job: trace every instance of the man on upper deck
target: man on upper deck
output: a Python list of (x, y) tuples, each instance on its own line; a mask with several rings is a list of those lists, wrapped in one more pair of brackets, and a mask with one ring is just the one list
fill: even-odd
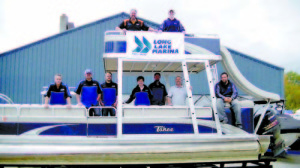
[(181, 32), (185, 34), (185, 29), (182, 25), (179, 20), (178, 21), (175, 17), (174, 18), (175, 14), (174, 10), (170, 10), (169, 13), (169, 18), (165, 20), (161, 26), (160, 25), (159, 31), (162, 32), (160, 31), (167, 32)]
[(237, 89), (235, 85), (229, 80), (228, 79), (228, 74), (225, 72), (223, 72), (220, 77), (221, 77), (221, 81), (215, 85), (215, 92), (217, 99), (217, 110), (219, 117), (221, 123), (227, 123), (228, 121), (228, 119), (225, 113), (225, 105), (227, 102), (230, 106), (230, 109), (235, 113), (235, 117), (236, 121), (235, 125), (240, 128), (242, 128), (241, 117), (241, 112), (239, 103), (237, 99), (238, 95)]
[(125, 32), (128, 30), (131, 31), (142, 31), (140, 30), (149, 31), (154, 31), (154, 29), (145, 25), (144, 21), (141, 20), (136, 18), (137, 14), (137, 11), (134, 9), (133, 8), (130, 12), (130, 18), (128, 19), (123, 20), (117, 28), (116, 26), (116, 30), (121, 30)]
[(152, 92), (153, 96), (151, 101), (151, 105), (165, 105), (165, 104), (167, 97), (168, 93), (167, 93), (165, 85), (160, 82), (161, 75), (159, 74), (161, 73), (155, 73), (154, 75), (154, 79), (155, 81), (149, 85), (149, 87)]

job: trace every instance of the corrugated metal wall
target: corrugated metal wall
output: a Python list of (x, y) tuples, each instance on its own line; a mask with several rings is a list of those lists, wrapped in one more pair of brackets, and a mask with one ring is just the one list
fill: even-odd
[[(40, 93), (43, 86), (46, 86), (53, 82), (54, 74), (59, 73), (63, 75), (63, 81), (70, 86), (76, 86), (78, 82), (84, 78), (84, 70), (87, 68), (93, 69), (95, 79), (103, 83), (104, 79), (104, 68), (102, 56), (104, 47), (104, 32), (108, 30), (113, 30), (123, 19), (128, 18), (128, 14), (123, 13), (80, 27), (68, 31), (37, 42), (10, 52), (4, 53), (0, 55), (0, 93), (6, 94), (16, 103), (28, 103), (32, 104), (41, 103), (41, 98)], [(274, 92), (283, 96), (283, 70), (275, 67), (268, 66), (259, 62), (255, 62), (255, 59), (251, 60), (238, 54), (231, 50), (232, 53), (238, 67), (246, 78), (255, 85), (265, 90)], [(194, 94), (208, 94), (208, 86), (205, 72), (190, 76)], [(124, 94), (129, 94), (136, 83), (136, 76), (132, 77), (124, 77)], [(148, 76), (145, 81), (146, 85), (152, 82), (152, 76)], [(150, 26), (156, 28), (158, 25), (154, 23), (145, 21)], [(220, 64), (218, 62), (218, 72), (223, 72)], [(171, 84), (174, 84), (173, 76), (170, 78)]]

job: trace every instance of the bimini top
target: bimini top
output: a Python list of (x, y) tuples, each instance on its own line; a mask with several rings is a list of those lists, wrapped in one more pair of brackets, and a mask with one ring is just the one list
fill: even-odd
[(188, 36), (181, 33), (171, 33), (163, 32), (165, 33), (147, 32), (143, 31), (139, 32), (132, 32), (128, 31), (125, 36), (123, 32), (110, 31), (105, 33), (105, 51), (103, 56), (105, 68), (106, 71), (117, 72), (117, 59), (120, 58), (126, 60), (123, 65), (123, 72), (182, 72), (181, 60), (187, 61), (188, 71), (197, 72), (201, 71), (205, 68), (203, 63), (199, 60), (209, 60), (211, 66), (222, 59), (220, 55), (220, 41), (218, 36), (214, 35), (208, 35)]

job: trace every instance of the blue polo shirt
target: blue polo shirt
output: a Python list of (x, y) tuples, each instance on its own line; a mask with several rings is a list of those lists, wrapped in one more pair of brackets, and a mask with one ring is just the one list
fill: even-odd
[(180, 21), (175, 18), (172, 21), (169, 17), (168, 19), (166, 19), (160, 27), (159, 30), (162, 30), (164, 32), (181, 32), (185, 31), (185, 29), (180, 22)]

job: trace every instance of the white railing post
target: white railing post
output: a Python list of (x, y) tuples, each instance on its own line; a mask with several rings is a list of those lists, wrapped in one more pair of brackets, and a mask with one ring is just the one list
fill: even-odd
[(121, 138), (122, 136), (122, 110), (123, 112), (122, 108), (123, 104), (122, 99), (122, 82), (123, 64), (123, 60), (122, 58), (118, 58), (118, 100), (117, 117), (117, 138)]
[(222, 135), (222, 132), (220, 123), (219, 118), (217, 112), (216, 99), (214, 87), (213, 79), (211, 70), (210, 65), (208, 60), (206, 60), (205, 63), (205, 67), (207, 75), (208, 82), (209, 86), (211, 99), (212, 103), (212, 106), (214, 114), (215, 122), (217, 130), (218, 135)]
[(194, 104), (193, 100), (192, 93), (190, 85), (189, 75), (188, 73), (186, 61), (182, 61), (182, 68), (184, 76), (185, 85), (187, 90), (188, 98), (190, 110), (191, 115), (193, 124), (194, 134), (199, 134), (198, 127), (198, 125), (196, 115)]

